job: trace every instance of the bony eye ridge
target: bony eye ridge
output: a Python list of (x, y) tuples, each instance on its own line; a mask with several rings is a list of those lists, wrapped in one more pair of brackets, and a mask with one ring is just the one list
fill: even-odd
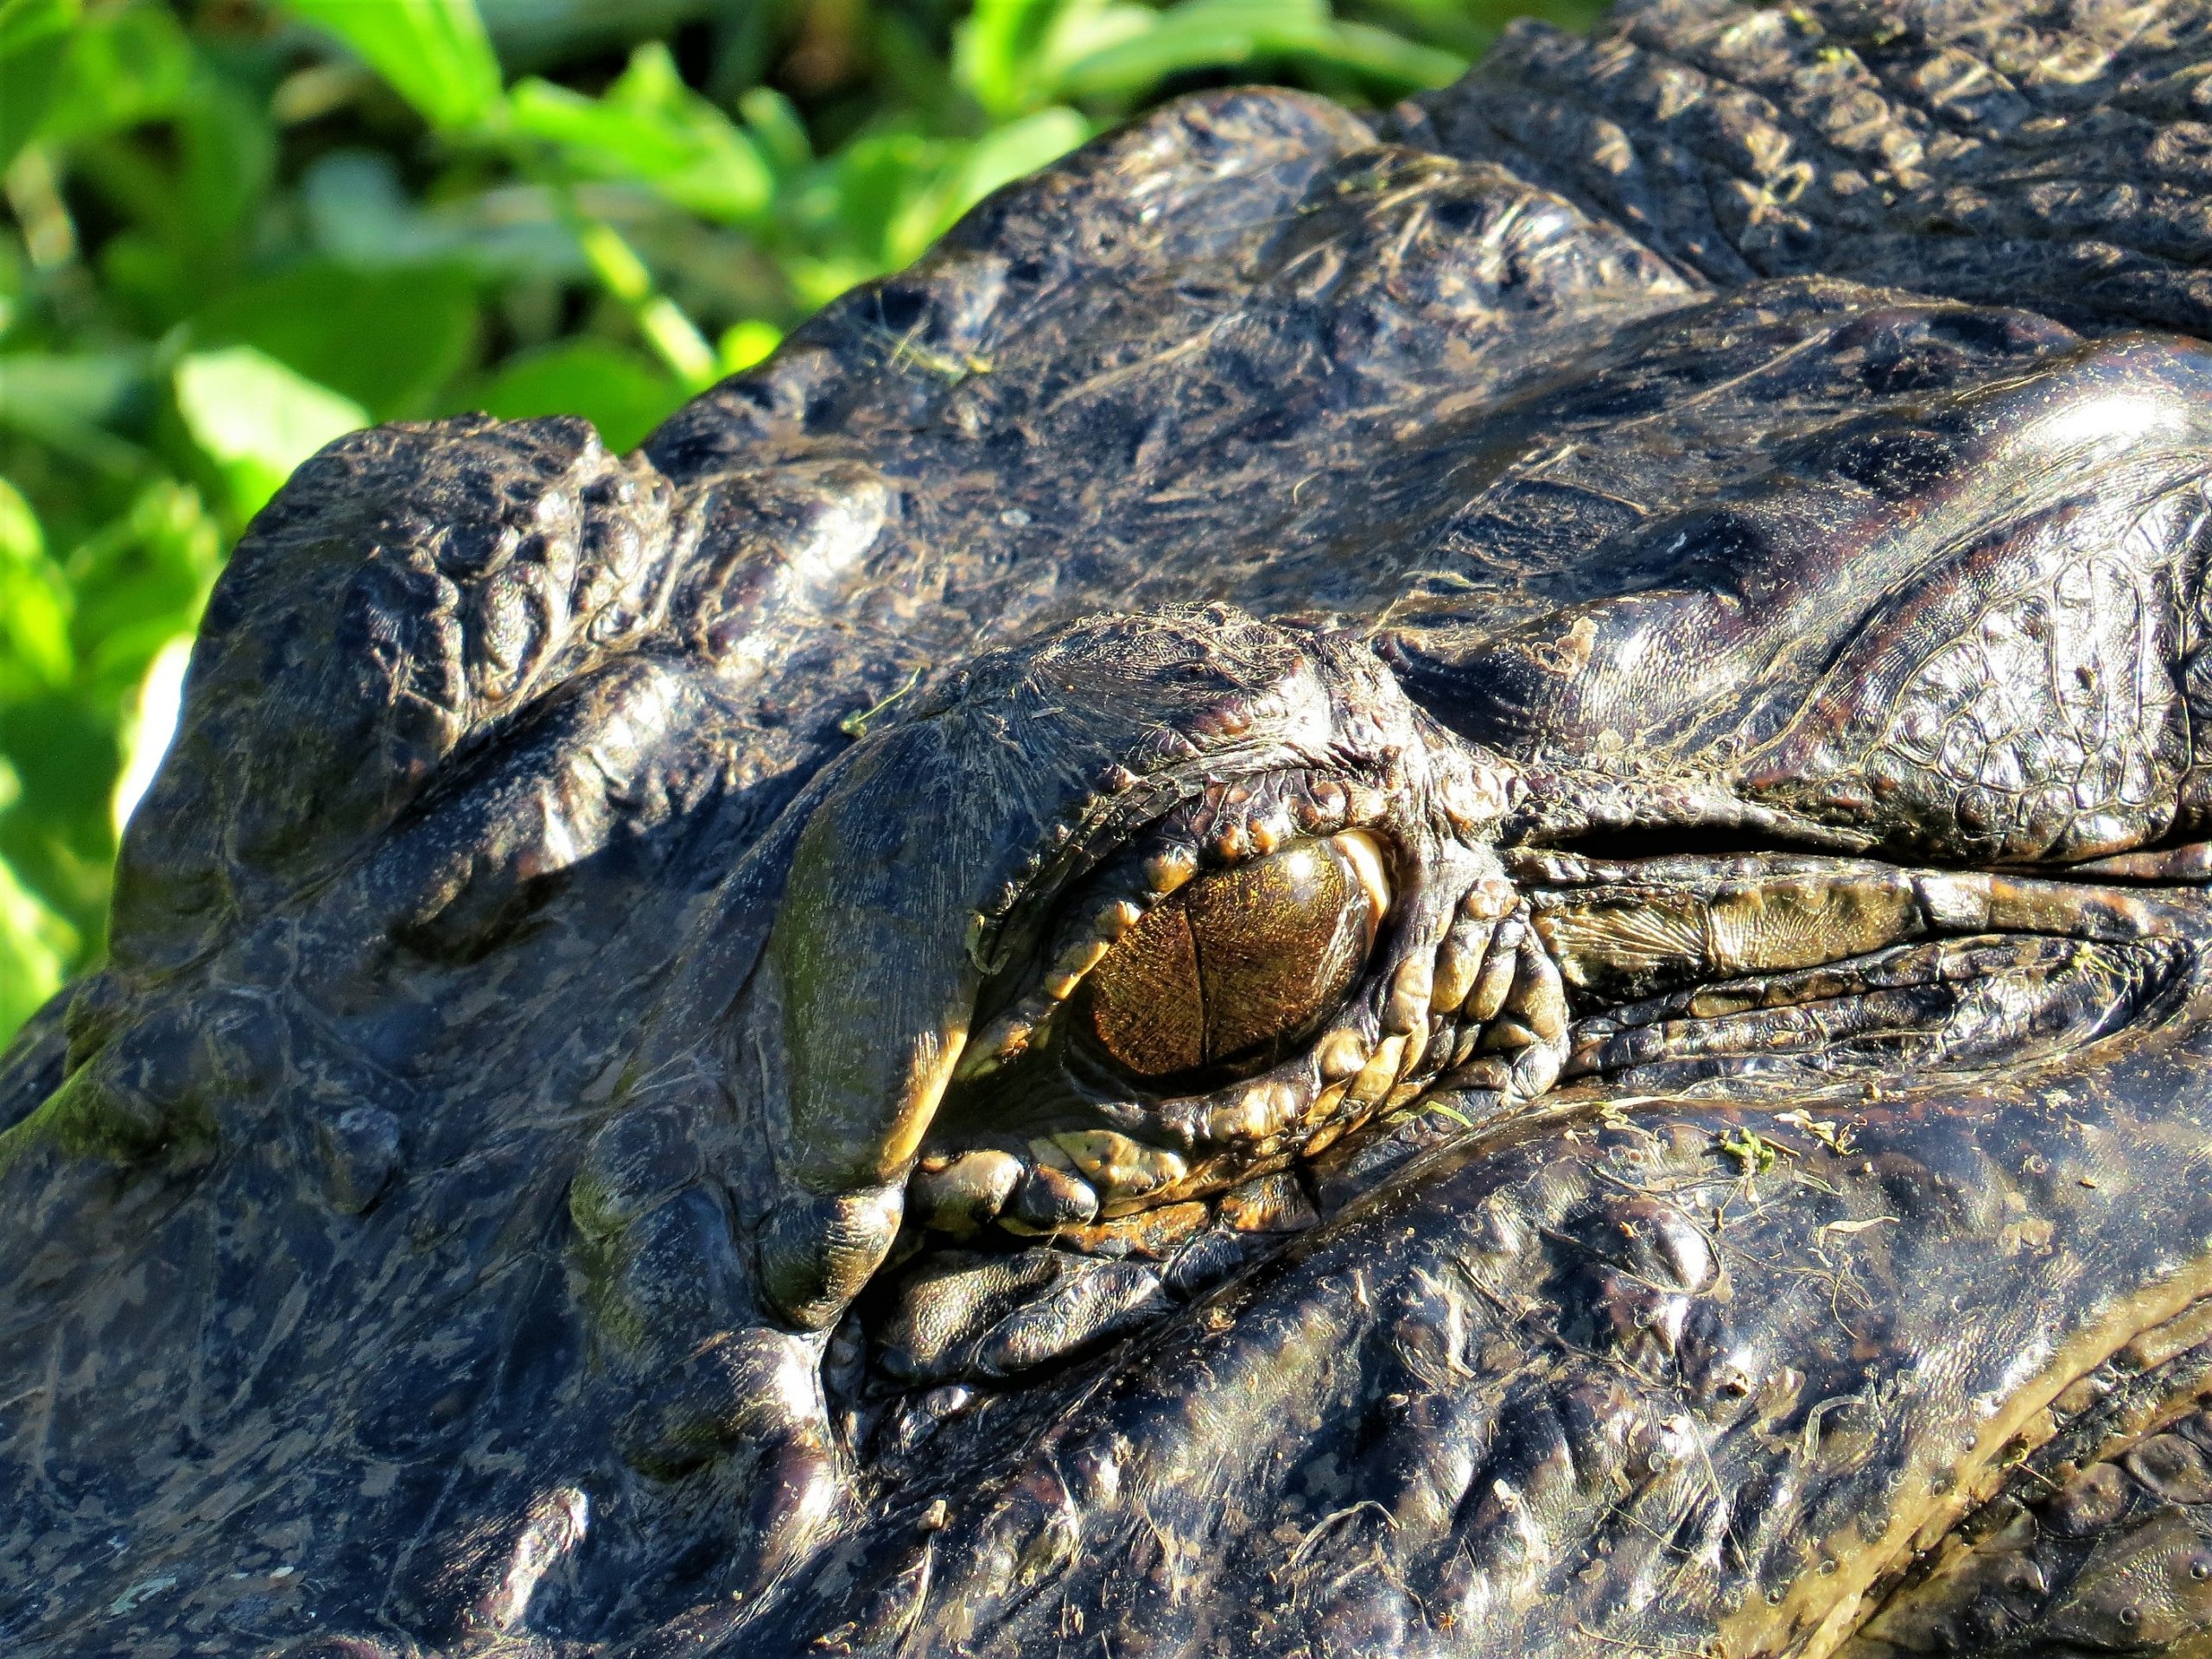
[(1279, 1062), (1339, 1005), (1367, 961), (1392, 897), (1383, 855), (1374, 837), (1350, 830), (1332, 838), (1295, 841), (1274, 853), (1199, 876), (1158, 903), (1096, 963), (1078, 998), (1079, 1027), (1099, 1052), (1132, 1078), (1153, 1086), (1211, 1071), (1259, 1069)]

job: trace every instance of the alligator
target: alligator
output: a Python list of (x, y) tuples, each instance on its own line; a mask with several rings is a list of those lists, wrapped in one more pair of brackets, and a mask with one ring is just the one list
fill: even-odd
[(2212, 1654), (2212, 14), (2207, 0), (1643, 0), (1583, 37), (1521, 23), (1459, 84), (1371, 117), (1281, 89), (1208, 90), (1171, 102), (986, 200), (912, 268), (853, 293), (620, 457), (575, 420), (393, 424), (327, 447), (253, 523), (209, 603), (171, 753), (124, 838), (106, 963), (32, 1020), (0, 1069), (0, 1646), (19, 1656), (2063, 1656)]

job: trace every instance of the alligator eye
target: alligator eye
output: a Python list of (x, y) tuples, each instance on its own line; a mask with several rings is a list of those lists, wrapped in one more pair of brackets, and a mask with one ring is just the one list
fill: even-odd
[(1275, 1062), (1335, 1008), (1363, 966), (1390, 898), (1381, 851), (1370, 836), (1350, 831), (1325, 841), (1299, 841), (1268, 856), (1196, 878), (1154, 906), (1097, 964), (1087, 979), (1084, 1002), (1091, 1033), (1104, 1053), (1134, 1077), (1150, 1082), (1211, 1068), (1263, 1066)]

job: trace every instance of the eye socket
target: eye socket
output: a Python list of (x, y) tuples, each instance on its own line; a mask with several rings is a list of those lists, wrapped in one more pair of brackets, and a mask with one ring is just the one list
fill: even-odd
[(1082, 1009), (1096, 1046), (1122, 1070), (1147, 1083), (1219, 1068), (1258, 1068), (1277, 1062), (1337, 1007), (1366, 962), (1390, 896), (1383, 860), (1373, 837), (1354, 830), (1328, 839), (1296, 842), (1268, 856), (1198, 877), (1160, 902), (1100, 960), (1085, 982)]

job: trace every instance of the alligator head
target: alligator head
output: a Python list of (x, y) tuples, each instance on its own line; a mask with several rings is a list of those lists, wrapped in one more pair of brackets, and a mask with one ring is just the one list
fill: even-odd
[(1, 1633), (28, 1654), (1332, 1653), (2059, 1656), (2212, 1651), (2212, 778), (2196, 737), (2212, 704), (2212, 370), (2205, 7), (1743, 10), (1662, 0), (1582, 42), (1525, 29), (1460, 86), (1371, 125), (1315, 99), (1244, 91), (1179, 103), (987, 203), (913, 270), (852, 296), (623, 459), (572, 422), (388, 427), (332, 445), (258, 518), (211, 603), (173, 753), (127, 840), (108, 966), (31, 1026), (1, 1074)]

